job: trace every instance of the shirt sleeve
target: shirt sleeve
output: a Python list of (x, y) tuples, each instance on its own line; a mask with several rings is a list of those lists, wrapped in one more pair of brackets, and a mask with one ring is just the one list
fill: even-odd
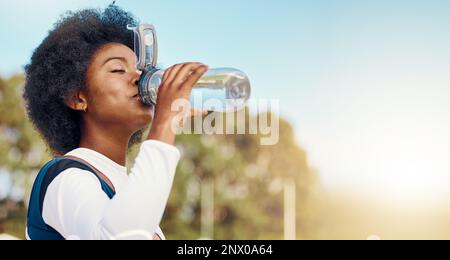
[(142, 143), (127, 181), (116, 194), (112, 200), (102, 191), (100, 181), (90, 172), (75, 168), (67, 169), (55, 178), (49, 186), (44, 200), (43, 211), (44, 221), (51, 226), (67, 239), (152, 239), (158, 228), (165, 209), (172, 185), (177, 165), (180, 159), (180, 152), (174, 146), (154, 140), (149, 140)]

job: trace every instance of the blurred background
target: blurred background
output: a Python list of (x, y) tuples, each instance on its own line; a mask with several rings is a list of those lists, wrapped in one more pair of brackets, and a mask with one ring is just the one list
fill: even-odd
[[(280, 142), (273, 146), (260, 146), (260, 135), (231, 135), (227, 136), (183, 135), (178, 137), (177, 143), (183, 154), (162, 225), (168, 239), (450, 239), (450, 72), (450, 2), (443, 0), (420, 1), (416, 0), (320, 0), (236, 1), (177, 0), (125, 1), (118, 0), (117, 4), (145, 22), (154, 24), (158, 32), (160, 64), (166, 66), (185, 61), (198, 60), (212, 67), (236, 67), (247, 73), (251, 79), (253, 99), (278, 99), (281, 107), (276, 111), (247, 108), (248, 117), (259, 117), (267, 113), (274, 113), (280, 117)], [(45, 146), (26, 118), (21, 93), (24, 82), (23, 67), (59, 16), (66, 11), (90, 7), (105, 7), (113, 1), (101, 0), (42, 0), (37, 2), (22, 0), (2, 0), (0, 7), (0, 232), (23, 239), (29, 192), (36, 173), (50, 157)]]

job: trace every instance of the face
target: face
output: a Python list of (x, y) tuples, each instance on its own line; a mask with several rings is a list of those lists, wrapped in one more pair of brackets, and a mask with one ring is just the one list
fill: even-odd
[(84, 115), (96, 123), (100, 123), (106, 126), (119, 126), (123, 129), (133, 133), (143, 128), (149, 124), (153, 117), (154, 108), (143, 104), (139, 99), (138, 94), (137, 81), (141, 73), (136, 68), (136, 57), (133, 51), (125, 45), (117, 43), (112, 43), (104, 46), (96, 52), (88, 69), (87, 76), (85, 93), (87, 106), (87, 113)]

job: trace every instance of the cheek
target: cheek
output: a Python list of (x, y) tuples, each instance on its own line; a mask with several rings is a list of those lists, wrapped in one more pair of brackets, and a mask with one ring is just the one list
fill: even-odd
[(106, 109), (112, 106), (117, 106), (122, 105), (126, 100), (126, 92), (124, 88), (126, 87), (125, 81), (120, 79), (114, 78), (104, 78), (106, 79), (96, 81), (95, 87), (93, 89), (92, 94), (95, 106), (103, 106), (99, 109)]

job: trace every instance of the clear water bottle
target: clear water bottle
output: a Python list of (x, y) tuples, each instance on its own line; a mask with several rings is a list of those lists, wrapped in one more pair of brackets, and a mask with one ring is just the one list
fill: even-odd
[[(239, 70), (232, 68), (215, 68), (207, 71), (198, 81), (193, 87), (190, 101), (191, 107), (204, 110), (220, 112), (232, 112), (244, 108), (251, 94), (251, 88), (249, 80), (246, 74)], [(158, 89), (161, 84), (164, 73), (163, 69), (154, 69), (142, 76), (139, 82), (139, 93), (142, 103), (149, 105), (156, 105)]]
[[(245, 107), (246, 103), (250, 97), (250, 83), (248, 77), (242, 71), (232, 68), (215, 68), (207, 71), (193, 87), (191, 98), (191, 107), (204, 110), (220, 112), (230, 112), (239, 110)], [(140, 98), (143, 103), (149, 105), (156, 105), (158, 90), (162, 81), (164, 70), (157, 67), (158, 51), (158, 47), (155, 27), (150, 24), (141, 24), (137, 26), (129, 25), (126, 27), (134, 32), (134, 51), (137, 59), (136, 68), (142, 72), (138, 85)]]

